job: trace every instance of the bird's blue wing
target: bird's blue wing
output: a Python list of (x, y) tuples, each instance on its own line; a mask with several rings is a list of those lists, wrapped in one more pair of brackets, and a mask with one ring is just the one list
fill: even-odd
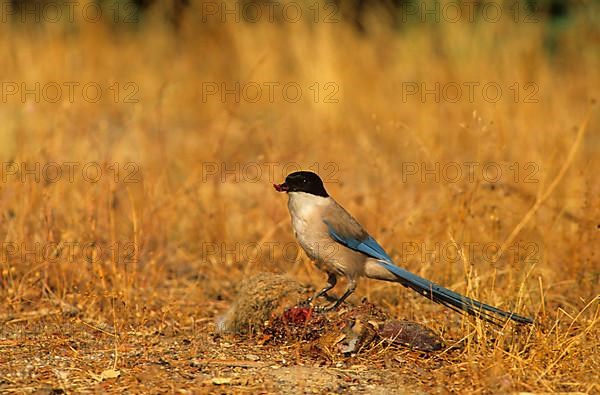
[(333, 222), (325, 220), (330, 237), (337, 242), (351, 249), (362, 253), (370, 257), (378, 260), (381, 265), (397, 277), (397, 281), (434, 301), (457, 311), (464, 311), (468, 313), (498, 324), (501, 323), (497, 317), (509, 318), (519, 323), (526, 324), (534, 323), (532, 319), (509, 312), (504, 311), (497, 308), (467, 297), (443, 287), (395, 265), (388, 254), (374, 239), (358, 226), (344, 230), (342, 226), (335, 227)]
[(377, 241), (367, 234), (359, 239), (359, 237), (349, 235), (335, 229), (334, 225), (329, 221), (326, 220), (325, 223), (328, 227), (329, 235), (337, 242), (351, 249), (362, 253), (370, 257), (387, 262), (388, 263), (393, 264), (392, 259), (377, 242)]

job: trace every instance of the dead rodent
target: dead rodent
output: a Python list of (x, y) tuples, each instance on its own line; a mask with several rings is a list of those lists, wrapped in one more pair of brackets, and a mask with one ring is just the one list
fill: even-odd
[(286, 307), (294, 306), (306, 300), (310, 295), (308, 289), (288, 276), (271, 273), (259, 273), (244, 280), (240, 283), (237, 296), (232, 305), (224, 315), (217, 320), (217, 330), (221, 333), (236, 333), (243, 334), (260, 332), (267, 321), (273, 317), (281, 315)]

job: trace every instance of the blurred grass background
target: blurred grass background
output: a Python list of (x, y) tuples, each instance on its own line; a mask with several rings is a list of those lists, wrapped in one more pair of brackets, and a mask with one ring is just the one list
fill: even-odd
[[(318, 286), (325, 280), (302, 253), (290, 260), (279, 246), (293, 242), (285, 199), (271, 189), (270, 182), (281, 181), (290, 162), (331, 175), (327, 188), (409, 270), (496, 305), (536, 317), (548, 336), (532, 335), (517, 360), (488, 351), (479, 343), (470, 351), (509, 370), (519, 365), (521, 388), (536, 388), (541, 384), (527, 373), (553, 367), (554, 378), (543, 375), (547, 390), (589, 389), (591, 373), (600, 368), (597, 358), (600, 266), (598, 260), (600, 204), (598, 111), (591, 109), (600, 85), (600, 7), (594, 1), (517, 3), (521, 12), (515, 21), (515, 1), (481, 2), (472, 20), (422, 22), (392, 3), (367, 6), (319, 4), (319, 23), (312, 21), (311, 4), (301, 3), (306, 16), (295, 24), (285, 20), (252, 22), (206, 14), (206, 2), (137, 4), (118, 3), (135, 22), (116, 21), (104, 2), (104, 17), (93, 24), (79, 12), (88, 2), (78, 2), (72, 23), (64, 16), (59, 23), (20, 21), (18, 12), (0, 24), (2, 87), (71, 82), (99, 84), (103, 91), (98, 103), (84, 100), (76, 86), (74, 100), (67, 100), (67, 87), (57, 103), (18, 94), (5, 96), (0, 106), (0, 154), (5, 164), (29, 165), (70, 162), (103, 164), (105, 177), (93, 184), (76, 175), (74, 182), (34, 182), (4, 173), (0, 190), (1, 230), (4, 243), (0, 292), (6, 314), (12, 315), (60, 300), (77, 306), (85, 315), (113, 322), (115, 300), (123, 302), (118, 313), (120, 329), (153, 324), (148, 313), (165, 305), (194, 304), (197, 317), (214, 317), (233, 296), (234, 286), (243, 276), (259, 271), (289, 272), (301, 281)], [(481, 250), (453, 262), (434, 254), (402, 258), (403, 243), (414, 242), (431, 249), (437, 243), (503, 243), (559, 173), (576, 138), (578, 128), (590, 116), (590, 123), (564, 178), (510, 245), (536, 244), (535, 260), (522, 251), (504, 255), (494, 263), (481, 257)], [(389, 308), (396, 316), (422, 321), (458, 340), (457, 317), (397, 286), (364, 281), (353, 300), (364, 296)], [(402, 175), (406, 162), (432, 167), (453, 162), (500, 163), (503, 170), (518, 162), (521, 173), (517, 181), (507, 175), (492, 186), (476, 170), (475, 181), (438, 182)], [(464, 89), (458, 102), (404, 94), (407, 82), (428, 87), (456, 83)], [(264, 95), (256, 102), (202, 91), (210, 84), (231, 89), (236, 83), (261, 85)], [(298, 84), (303, 91), (299, 101), (291, 103), (277, 87), (271, 103), (264, 83)], [(250, 264), (244, 246), (277, 242), (272, 259), (266, 252)], [(503, 17), (491, 24), (478, 12), (487, 2), (503, 8)], [(480, 87), (492, 81), (503, 89), (499, 102), (485, 101)], [(53, 260), (24, 250), (52, 244), (60, 245)], [(94, 260), (80, 250), (90, 242), (104, 253)], [(535, 183), (523, 183), (528, 162), (536, 163)], [(256, 164), (264, 171), (256, 180), (240, 169)], [(76, 242), (74, 259), (67, 259), (64, 250), (66, 242)], [(560, 352), (570, 340), (580, 345), (565, 357)], [(476, 82), (474, 101), (469, 99), (464, 82)], [(534, 102), (526, 102), (528, 82), (535, 86)], [(334, 23), (323, 23), (325, 10), (335, 10)], [(8, 244), (21, 246), (18, 253), (6, 253)], [(571, 387), (554, 370), (563, 368)], [(118, 163), (120, 178), (115, 181), (113, 164)], [(274, 163), (274, 180), (265, 164)], [(219, 255), (208, 254), (207, 246), (218, 249)], [(318, 83), (319, 100), (310, 89)], [(335, 103), (324, 99), (334, 90)], [(218, 174), (206, 174), (216, 164)], [(132, 171), (132, 183), (122, 181)]]

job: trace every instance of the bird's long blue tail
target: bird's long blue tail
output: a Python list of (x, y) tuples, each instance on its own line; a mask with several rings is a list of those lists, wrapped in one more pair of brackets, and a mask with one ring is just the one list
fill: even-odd
[(383, 261), (378, 261), (382, 266), (392, 273), (398, 278), (398, 282), (407, 287), (412, 289), (435, 302), (441, 304), (458, 312), (463, 311), (471, 315), (476, 316), (496, 324), (502, 324), (502, 320), (498, 317), (509, 319), (521, 324), (532, 324), (533, 320), (527, 317), (521, 316), (511, 312), (507, 312), (457, 293), (432, 282), (397, 266)]

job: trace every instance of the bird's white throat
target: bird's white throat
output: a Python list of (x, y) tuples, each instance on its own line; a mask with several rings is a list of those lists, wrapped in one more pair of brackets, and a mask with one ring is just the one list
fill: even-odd
[(330, 197), (323, 197), (304, 192), (289, 192), (288, 195), (289, 196), (288, 207), (292, 217), (305, 218), (310, 216), (317, 210), (319, 210), (332, 203)]

